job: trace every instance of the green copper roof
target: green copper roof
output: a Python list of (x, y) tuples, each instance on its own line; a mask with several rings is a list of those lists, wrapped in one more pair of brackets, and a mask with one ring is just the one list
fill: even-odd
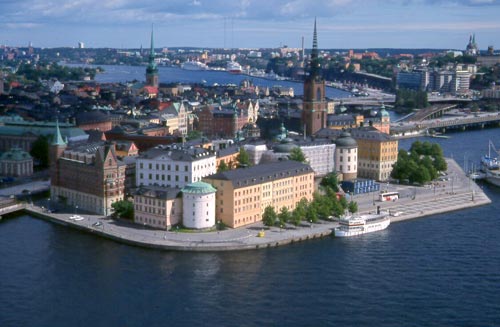
[(26, 152), (19, 148), (12, 148), (11, 150), (6, 152), (1, 155), (0, 160), (1, 161), (21, 161), (28, 160), (32, 159), (32, 158), (29, 153)]
[(154, 38), (153, 29), (152, 27), (151, 34), (151, 41), (150, 48), (149, 61), (147, 69), (147, 73), (155, 73), (157, 70), (156, 64), (154, 58), (155, 60), (154, 42)]
[(58, 120), (56, 120), (56, 134), (54, 140), (53, 145), (66, 145), (66, 143), (63, 139), (60, 131), (59, 126)]
[(310, 77), (314, 78), (318, 77), (319, 71), (319, 59), (318, 46), (317, 35), (316, 18), (314, 22), (313, 44), (311, 55)]
[(197, 182), (186, 185), (181, 191), (184, 193), (195, 194), (200, 194), (215, 193), (217, 190), (211, 185), (207, 183), (201, 182)]

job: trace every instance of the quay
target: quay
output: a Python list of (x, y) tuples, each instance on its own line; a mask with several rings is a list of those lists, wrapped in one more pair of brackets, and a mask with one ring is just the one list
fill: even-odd
[[(298, 227), (288, 225), (281, 229), (277, 227), (266, 228), (260, 223), (240, 228), (217, 231), (187, 233), (183, 232), (156, 230), (143, 227), (133, 223), (97, 215), (79, 213), (85, 219), (78, 221), (71, 219), (72, 213), (51, 213), (45, 208), (29, 204), (22, 208), (32, 216), (122, 243), (141, 247), (180, 251), (229, 251), (262, 249), (274, 247), (330, 236), (339, 223), (331, 221), (321, 221), (311, 224), (305, 221)], [(449, 180), (430, 187), (401, 186), (396, 184), (386, 185), (382, 187), (398, 191), (402, 197), (396, 202), (380, 202), (375, 200), (375, 194), (356, 195), (354, 199), (358, 204), (360, 213), (374, 212), (377, 206), (391, 213), (391, 223), (398, 222), (458, 210), (489, 204), (491, 201), (483, 191), (472, 180), (468, 179), (463, 171), (453, 159), (447, 159)]]

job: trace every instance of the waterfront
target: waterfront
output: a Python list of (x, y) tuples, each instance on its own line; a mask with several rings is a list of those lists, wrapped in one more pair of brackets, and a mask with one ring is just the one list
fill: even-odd
[[(273, 325), (300, 326), (336, 325), (347, 326), (490, 326), (496, 324), (500, 299), (500, 250), (497, 241), (500, 236), (500, 189), (482, 183), (483, 189), (493, 202), (489, 205), (391, 225), (387, 230), (350, 239), (327, 238), (259, 251), (222, 253), (178, 253), (136, 248), (25, 216), (3, 220), (0, 224), (0, 254), (2, 258), (0, 302), (3, 306), (0, 316), (0, 326), (96, 326), (119, 325), (177, 326), (186, 325), (251, 326)], [(451, 134), (451, 139), (427, 139), (443, 145), (445, 154), (463, 164), (464, 157), (477, 161), (487, 148), (487, 141), (498, 135), (498, 128)], [(403, 140), (401, 145), (405, 147), (415, 140)]]
[[(195, 83), (204, 84), (211, 86), (216, 83), (220, 85), (225, 84), (237, 84), (246, 79), (253, 81), (255, 85), (262, 87), (270, 87), (278, 85), (285, 87), (293, 87), (295, 95), (303, 95), (303, 83), (299, 82), (267, 79), (240, 74), (234, 74), (223, 71), (215, 71), (211, 70), (201, 71), (194, 71), (186, 70), (176, 67), (164, 67), (158, 66), (160, 82), (165, 83), (182, 83), (191, 84)], [(111, 65), (102, 65), (104, 72), (96, 75), (95, 80), (100, 83), (129, 82), (134, 80), (141, 81), (145, 79), (144, 75), (145, 67), (141, 66)], [(351, 93), (331, 87), (326, 87), (326, 95), (331, 98), (340, 98), (349, 97)]]

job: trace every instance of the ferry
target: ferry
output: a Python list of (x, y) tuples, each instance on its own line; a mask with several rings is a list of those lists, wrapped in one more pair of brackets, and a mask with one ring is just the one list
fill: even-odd
[(181, 66), (182, 69), (187, 70), (207, 70), (208, 68), (209, 67), (205, 64), (201, 62), (197, 61), (185, 61)]
[(491, 141), (489, 141), (489, 148), (488, 155), (484, 155), (481, 159), (481, 170), (484, 172), (486, 181), (496, 186), (500, 187), (500, 163), (497, 157), (493, 157), (491, 154), (491, 149), (493, 148), (494, 153), (498, 154), (499, 153), (496, 149)]
[(337, 237), (347, 237), (360, 235), (386, 229), (390, 224), (390, 216), (386, 213), (381, 213), (377, 214), (368, 214), (356, 216), (348, 216), (340, 219), (339, 222), (340, 226), (334, 229), (334, 234)]
[(228, 61), (227, 64), (226, 70), (231, 73), (238, 74), (242, 73), (242, 66), (238, 63), (234, 61)]

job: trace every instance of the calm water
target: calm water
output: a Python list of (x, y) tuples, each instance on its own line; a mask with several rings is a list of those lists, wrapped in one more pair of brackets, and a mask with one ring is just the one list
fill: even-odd
[[(158, 67), (160, 81), (164, 83), (206, 83), (206, 85), (221, 84), (237, 84), (246, 79), (252, 80), (254, 84), (263, 87), (271, 87), (276, 85), (280, 85), (284, 87), (293, 87), (295, 95), (303, 95), (303, 83), (288, 81), (279, 81), (253, 77), (241, 74), (233, 74), (222, 71), (191, 71), (185, 70), (175, 67)], [(126, 82), (134, 80), (145, 81), (145, 66), (131, 66), (109, 65), (102, 65), (105, 71), (101, 74), (96, 75), (96, 81), (104, 83), (115, 82)], [(348, 97), (351, 93), (330, 87), (326, 87), (326, 95), (331, 98)]]
[[(261, 251), (226, 253), (182, 253), (147, 250), (115, 243), (26, 216), (3, 220), (0, 224), (0, 326), (300, 326), (499, 326), (500, 312), (500, 189), (482, 185), (495, 204), (478, 208), (395, 224), (385, 231), (353, 239), (338, 239), (330, 238)], [(478, 158), (486, 150), (488, 139), (499, 139), (500, 129), (453, 134), (450, 140), (434, 139), (446, 146), (446, 153), (462, 159), (464, 153)]]

